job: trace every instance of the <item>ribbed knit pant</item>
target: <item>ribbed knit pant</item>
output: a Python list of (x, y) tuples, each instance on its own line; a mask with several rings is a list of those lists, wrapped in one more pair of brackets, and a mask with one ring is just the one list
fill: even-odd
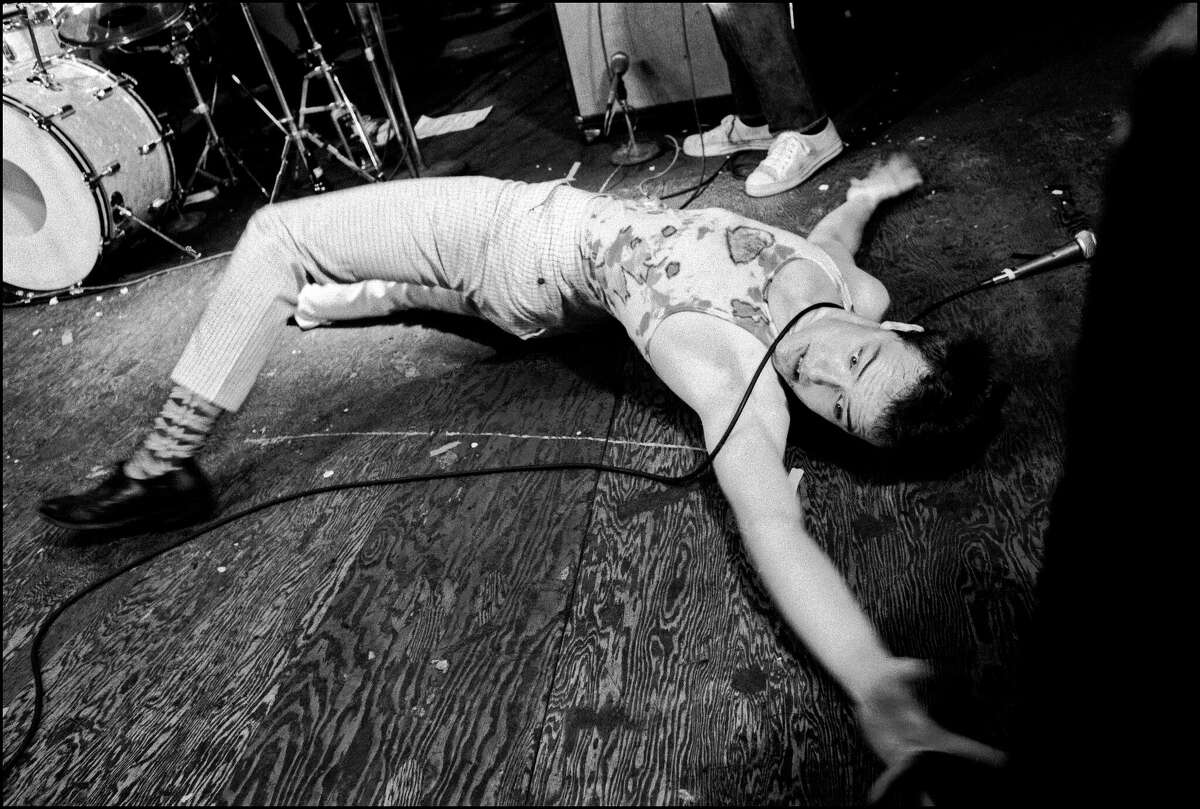
[(398, 283), (391, 300), (403, 307), (482, 316), (520, 337), (536, 336), (561, 322), (574, 299), (589, 295), (581, 278), (579, 240), (591, 194), (550, 183), (534, 185), (473, 176), (394, 181), (367, 185), (264, 207), (252, 216), (231, 257), (221, 281), (170, 378), (226, 411), (238, 411), (296, 306), (300, 291), (308, 284), (347, 284), (375, 280)]

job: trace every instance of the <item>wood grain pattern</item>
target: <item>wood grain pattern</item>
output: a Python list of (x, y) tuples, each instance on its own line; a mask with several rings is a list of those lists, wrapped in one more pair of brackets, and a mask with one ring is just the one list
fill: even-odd
[[(409, 801), (439, 803), (509, 802), (523, 796), (531, 763), (530, 729), (539, 725), (581, 542), (586, 530), (595, 473), (525, 474), (470, 480), (451, 480), (391, 493), (387, 507), (373, 521), (368, 541), (358, 555), (353, 579), (345, 583), (304, 655), (280, 681), (275, 710), (248, 747), (223, 796), (227, 800), (272, 803)], [(528, 429), (531, 422), (565, 430), (607, 424), (612, 401), (581, 390), (579, 382), (561, 374), (543, 393), (561, 406), (548, 421), (536, 396), (528, 405), (495, 411), (468, 407), (475, 395), (491, 392), (490, 407), (511, 405), (507, 396), (529, 398), (527, 387), (509, 388), (499, 377), (511, 375), (513, 368), (496, 368), (458, 390), (461, 375), (428, 404), (432, 413), (451, 405), (463, 419), (498, 431)], [(562, 445), (525, 440), (492, 440), (456, 463), (471, 467), (564, 460)], [(597, 459), (597, 447), (568, 447), (565, 459)]]
[[(848, 719), (834, 683), (793, 658), (794, 643), (780, 638), (782, 630), (745, 559), (727, 508), (712, 479), (683, 498), (663, 497), (661, 506), (619, 518), (623, 502), (642, 497), (651, 483), (605, 474), (598, 485), (596, 514), (541, 743), (532, 802), (557, 804), (829, 802), (856, 791), (855, 769), (846, 765), (860, 758), (856, 740), (841, 727)], [(636, 356), (626, 367), (627, 390), (614, 424), (614, 436), (695, 444), (700, 441), (698, 421), (673, 399)], [(611, 462), (679, 474), (694, 466), (695, 456), (634, 451), (613, 451)]]
[[(67, 614), (46, 645), (47, 714), (30, 761), (4, 789), (6, 804), (296, 804), (860, 804), (880, 766), (861, 740), (847, 698), (779, 621), (743, 553), (728, 510), (713, 481), (678, 491), (611, 474), (565, 473), (448, 481), (417, 488), (376, 488), (299, 501), (231, 525), (120, 580)], [(243, 411), (223, 420), (204, 457), (226, 513), (298, 489), (344, 480), (491, 464), (589, 458), (662, 471), (690, 470), (698, 454), (652, 444), (699, 445), (699, 422), (654, 379), (618, 329), (528, 346), (465, 320), (422, 318), (285, 335)], [(805, 470), (801, 495), (808, 524), (894, 652), (930, 660), (934, 674), (925, 695), (940, 722), (1004, 748), (1011, 739), (1022, 634), (1033, 610), (1045, 528), (1062, 464), (1064, 424), (1086, 275), (1082, 269), (1046, 275), (951, 305), (935, 322), (987, 336), (1012, 387), (1005, 428), (980, 462), (940, 481), (883, 481), (839, 462), (825, 442), (797, 426), (786, 461)], [(899, 147), (913, 152), (926, 174), (922, 190), (888, 207), (868, 234), (862, 264), (887, 282), (898, 318), (1010, 261), (1013, 251), (1038, 252), (1064, 241), (1044, 184), (1069, 181), (1081, 206), (1098, 213), (1103, 147), (1120, 102), (1119, 78), (1133, 35), (1082, 32), (1071, 49), (988, 53), (875, 143), (856, 143), (796, 193), (752, 201), (734, 176), (720, 176), (697, 204), (725, 206), (770, 223), (807, 231), (878, 157)], [(168, 373), (219, 274), (219, 261), (96, 297), (4, 312), (3, 741), (7, 756), (30, 716), (28, 645), (40, 618), (68, 593), (180, 534), (85, 546), (36, 521), (35, 504), (127, 452), (162, 403)], [(595, 189), (610, 172), (611, 143), (579, 145), (548, 40), (506, 59), (510, 75), (462, 98), (464, 109), (496, 103), (491, 124), (431, 144), (426, 157), (459, 156), (489, 175), (539, 181), (563, 176), (577, 157), (585, 163), (576, 185)], [(699, 167), (682, 160), (670, 181), (685, 186)], [(454, 439), (462, 443), (434, 459), (429, 451)]]
[[(48, 646), (46, 678), (52, 694), (32, 764), (8, 785), (8, 794), (69, 803), (211, 802), (237, 782), (251, 795), (264, 778), (269, 792), (299, 800), (308, 781), (285, 770), (274, 746), (278, 731), (297, 741), (303, 772), (318, 771), (306, 758), (334, 755), (334, 771), (350, 777), (343, 799), (366, 792), (372, 774), (353, 753), (338, 748), (346, 721), (335, 699), (332, 720), (312, 708), (323, 694), (346, 694), (345, 674), (367, 664), (372, 652), (343, 647), (348, 616), (405, 626), (395, 657), (379, 646), (379, 686), (410, 678), (419, 683), (430, 671), (429, 657), (408, 655), (442, 634), (437, 621), (457, 622), (483, 645), (477, 659), (518, 667), (514, 678), (484, 671), (475, 685), (488, 695), (498, 679), (496, 725), (481, 728), (481, 756), (496, 746), (518, 759), (510, 771), (521, 789), (525, 744), (508, 738), (523, 725), (541, 721), (536, 675), (562, 624), (557, 618), (569, 590), (562, 574), (583, 531), (591, 482), (582, 474), (562, 476), (564, 510), (536, 475), (468, 486), (453, 480), (423, 495), (376, 488), (301, 501), (242, 521), (129, 576), (89, 606), (105, 608)], [(599, 445), (491, 439), (432, 460), (428, 452), (438, 430), (475, 425), (482, 431), (528, 432), (532, 425), (552, 434), (604, 433), (612, 409), (602, 343), (593, 351), (561, 341), (531, 350), (477, 342), (415, 326), (385, 326), (285, 336), (245, 412), (226, 421), (210, 455), (227, 509), (321, 482), (327, 469), (335, 480), (476, 465), (598, 457)], [(440, 549), (414, 581), (430, 583), (449, 611), (424, 611), (428, 592), (406, 588), (407, 620), (394, 613), (395, 599), (375, 603), (374, 588), (406, 579), (412, 535)], [(290, 430), (347, 431), (381, 427), (429, 429), (430, 437), (287, 441)], [(28, 719), (30, 690), (18, 667), (6, 666), (6, 744)], [(381, 796), (426, 795), (411, 758), (400, 757)], [(465, 561), (481, 588), (459, 602), (438, 575)], [(29, 633), (18, 630), (6, 635), (11, 660), (24, 653)], [(278, 444), (245, 444), (248, 433), (283, 437)], [(388, 729), (407, 713), (371, 712)], [(59, 593), (96, 570), (52, 582)], [(37, 543), (47, 532), (26, 520), (28, 542)], [(459, 701), (449, 690), (450, 707), (420, 705), (437, 717)], [(523, 519), (538, 508), (544, 516), (540, 526)], [(450, 680), (470, 672), (457, 656), (455, 669)], [(497, 346), (513, 361), (493, 363)], [(32, 598), (22, 606), (38, 618), (38, 604)], [(297, 702), (291, 688), (316, 694)], [(382, 580), (359, 580), (362, 571), (376, 572)], [(90, 773), (87, 777), (59, 778), (61, 772)], [(68, 428), (100, 433), (91, 423)], [(16, 563), (6, 566), (6, 577), (22, 570)], [(379, 383), (403, 378), (399, 388)]]

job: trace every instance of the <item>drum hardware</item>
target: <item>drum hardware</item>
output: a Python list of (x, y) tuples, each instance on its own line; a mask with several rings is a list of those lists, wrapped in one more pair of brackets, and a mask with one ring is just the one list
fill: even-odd
[[(358, 29), (363, 44), (364, 54), (383, 107), (392, 129), (403, 150), (403, 157), (412, 177), (420, 177), (424, 165), (386, 42), (386, 34), (378, 3), (352, 3), (347, 6)], [(394, 98), (390, 96), (376, 56), (377, 49), (387, 73)]]
[[(118, 222), (130, 219), (180, 251), (195, 259), (201, 258), (202, 254), (190, 246), (181, 244), (137, 216), (128, 208), (119, 204), (113, 204), (113, 211), (119, 215)], [(166, 204), (166, 200), (155, 200), (161, 207)]]
[[(37, 30), (39, 26), (46, 25), (52, 33), (53, 40), (56, 36), (49, 12), (44, 9), (38, 9), (46, 12), (38, 18), (31, 17), (27, 6), (21, 3), (16, 9), (4, 13), (3, 18), (6, 23), (13, 19), (19, 17), (21, 26), (27, 31), (34, 61), (33, 74), (35, 78), (30, 77), (30, 81), (47, 81), (49, 86), (53, 86), (53, 79), (49, 78), (41, 46), (38, 41)], [(5, 57), (14, 63), (19, 62), (19, 58), (15, 51), (5, 40)], [(53, 44), (58, 44), (55, 39)]]
[[(192, 70), (188, 44), (207, 19), (197, 3), (99, 3), (69, 5), (60, 24), (60, 36), (68, 42), (83, 46), (100, 47), (134, 55), (155, 52), (165, 55), (179, 68), (196, 103), (192, 110), (202, 118), (207, 129), (206, 140), (194, 167), (180, 193), (180, 198), (189, 197), (200, 176), (221, 186), (237, 184), (239, 171), (246, 176), (265, 197), (268, 192), (223, 139), (212, 117), (219, 85), (214, 81), (211, 104), (206, 102)], [(208, 159), (214, 147), (224, 163), (224, 177), (208, 171)], [(168, 129), (161, 138), (139, 147), (139, 154), (147, 154), (173, 134)]]
[[(227, 146), (216, 126), (212, 113), (215, 108), (218, 82), (214, 80), (211, 105), (205, 101), (190, 65), (190, 54), (184, 42), (177, 42), (170, 48), (171, 62), (181, 69), (197, 104), (192, 110), (201, 116), (207, 128), (205, 143), (182, 194), (186, 198), (193, 190), (197, 177), (203, 176), (219, 184), (236, 184), (237, 180), (234, 165), (247, 176), (264, 197), (268, 196), (267, 191), (232, 149)], [(225, 165), (227, 174), (225, 178), (218, 177), (207, 170), (208, 157), (214, 146)]]
[[(312, 160), (307, 150), (305, 139), (306, 131), (302, 132), (292, 114), (280, 83), (248, 4), (240, 3), (241, 9), (283, 114), (280, 118), (268, 112), (268, 116), (278, 128), (284, 129), (286, 137), (280, 160), (280, 166), (268, 202), (274, 202), (282, 187), (284, 179), (292, 167), (293, 149), (296, 158), (308, 176), (310, 185), (315, 192), (320, 193), (326, 190), (321, 167)], [(266, 111), (260, 103), (259, 109)]]
[(43, 130), (50, 131), (53, 126), (53, 122), (55, 118), (65, 119), (75, 114), (75, 107), (69, 104), (65, 104), (54, 111), (43, 114), (34, 114), (29, 116)]
[[(83, 58), (53, 58), (44, 65), (56, 90), (32, 78), (33, 63), (26, 60), (5, 89), (3, 106), (4, 196), (3, 283), (21, 289), (45, 291), (76, 287), (96, 268), (110, 248), (122, 241), (139, 224), (161, 239), (165, 235), (145, 221), (172, 202), (178, 187), (168, 133), (125, 78)], [(192, 257), (194, 251), (165, 236), (164, 241)]]
[[(395, 68), (391, 58), (379, 3), (348, 3), (348, 7), (360, 33), (366, 58), (386, 115), (394, 133), (403, 150), (403, 158), (412, 177), (446, 175), (460, 173), (466, 166), (461, 160), (440, 161), (432, 166), (426, 165), (421, 154), (416, 135), (409, 116)], [(384, 79), (385, 72), (387, 80), (386, 86)], [(381, 60), (383, 69), (378, 65)]]
[(100, 171), (90, 174), (85, 174), (84, 179), (90, 188), (95, 189), (99, 187), (102, 179), (113, 175), (120, 171), (121, 166), (119, 162), (113, 162)]
[[(366, 135), (360, 118), (356, 110), (346, 111), (340, 103), (334, 102), (327, 105), (312, 107), (306, 106), (308, 75), (303, 81), (297, 124), (304, 137), (327, 152), (333, 151), (332, 155), (342, 163), (368, 181), (377, 181), (381, 175), (381, 164), (369, 139)], [(308, 112), (331, 112), (334, 128), (337, 132), (345, 153), (339, 152), (333, 146), (305, 127), (305, 117)], [(340, 116), (350, 117), (357, 136), (367, 147), (371, 163), (376, 173), (369, 173), (366, 168), (345, 155), (352, 154), (342, 126)]]
[(165, 134), (164, 136), (143, 144), (138, 147), (138, 155), (143, 156), (148, 155), (156, 149), (158, 145), (165, 143), (166, 139)]
[(96, 100), (103, 100), (113, 93), (116, 89), (121, 88), (130, 89), (137, 86), (137, 81), (133, 77), (125, 75), (117, 82), (113, 84), (97, 89), (92, 93)]
[[(399, 141), (401, 132), (408, 133), (408, 129), (402, 129), (393, 103), (390, 97), (378, 64), (376, 59), (375, 46), (384, 35), (382, 26), (376, 19), (377, 8), (370, 8), (376, 4), (348, 4), (347, 8), (359, 32), (363, 45), (363, 53), (366, 59), (378, 94), (392, 130)], [(414, 164), (408, 144), (400, 140), (404, 151), (404, 158), (413, 177), (420, 177), (418, 166)], [(401, 97), (400, 104), (403, 110), (403, 102)], [(407, 120), (407, 111), (403, 112)], [(415, 137), (412, 141), (415, 148)]]
[[(369, 180), (378, 180), (382, 175), (382, 164), (366, 131), (357, 109), (348, 97), (333, 67), (325, 58), (322, 46), (316, 37), (302, 3), (297, 3), (296, 7), (309, 39), (312, 43), (306, 54), (316, 66), (303, 77), (300, 97), (298, 127), (303, 131), (306, 114), (312, 112), (330, 112), (333, 126), (346, 156), (353, 154), (343, 127), (343, 121), (348, 119), (356, 137), (365, 149), (373, 175), (368, 173), (365, 165), (358, 169), (359, 174)], [(307, 107), (309, 83), (316, 75), (324, 78), (333, 100), (328, 106)]]
[(27, 82), (38, 84), (52, 91), (58, 91), (62, 89), (61, 85), (56, 82), (50, 73), (46, 72), (39, 73), (35, 72), (26, 78)]
[[(357, 172), (363, 172), (359, 166), (314, 132), (306, 129), (301, 133), (303, 137), (315, 146), (323, 150), (331, 157), (346, 165), (350, 169)], [(231, 73), (230, 75), (236, 85), (251, 102), (255, 104), (274, 126), (287, 138), (288, 131), (269, 109), (258, 100), (237, 75)], [(374, 180), (373, 176), (368, 178)]]

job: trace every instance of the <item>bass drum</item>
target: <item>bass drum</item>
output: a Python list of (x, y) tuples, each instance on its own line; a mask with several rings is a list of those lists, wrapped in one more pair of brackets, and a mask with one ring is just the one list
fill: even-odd
[(173, 154), (156, 117), (131, 87), (132, 81), (87, 60), (65, 57), (48, 64), (48, 81), (18, 76), (3, 87), (3, 283), (28, 290), (43, 291), (72, 287), (88, 276), (132, 224), (130, 215), (146, 220), (172, 200), (177, 190)]

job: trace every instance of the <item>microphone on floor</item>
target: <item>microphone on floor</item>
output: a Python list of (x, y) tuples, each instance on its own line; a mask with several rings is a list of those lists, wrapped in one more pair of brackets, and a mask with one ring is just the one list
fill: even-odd
[(1090, 259), (1095, 253), (1097, 243), (1094, 231), (1086, 229), (1076, 233), (1073, 241), (1054, 250), (1013, 268), (1007, 268), (995, 276), (979, 284), (980, 287), (993, 286), (1018, 280), (1020, 278), (1034, 275), (1084, 259)]
[(1096, 236), (1092, 230), (1086, 229), (1077, 232), (1073, 241), (1056, 249), (1013, 268), (1007, 268), (995, 276), (946, 296), (928, 306), (915, 316), (907, 319), (911, 323), (918, 323), (931, 313), (947, 304), (979, 290), (1004, 284), (1093, 257), (1097, 244)]

